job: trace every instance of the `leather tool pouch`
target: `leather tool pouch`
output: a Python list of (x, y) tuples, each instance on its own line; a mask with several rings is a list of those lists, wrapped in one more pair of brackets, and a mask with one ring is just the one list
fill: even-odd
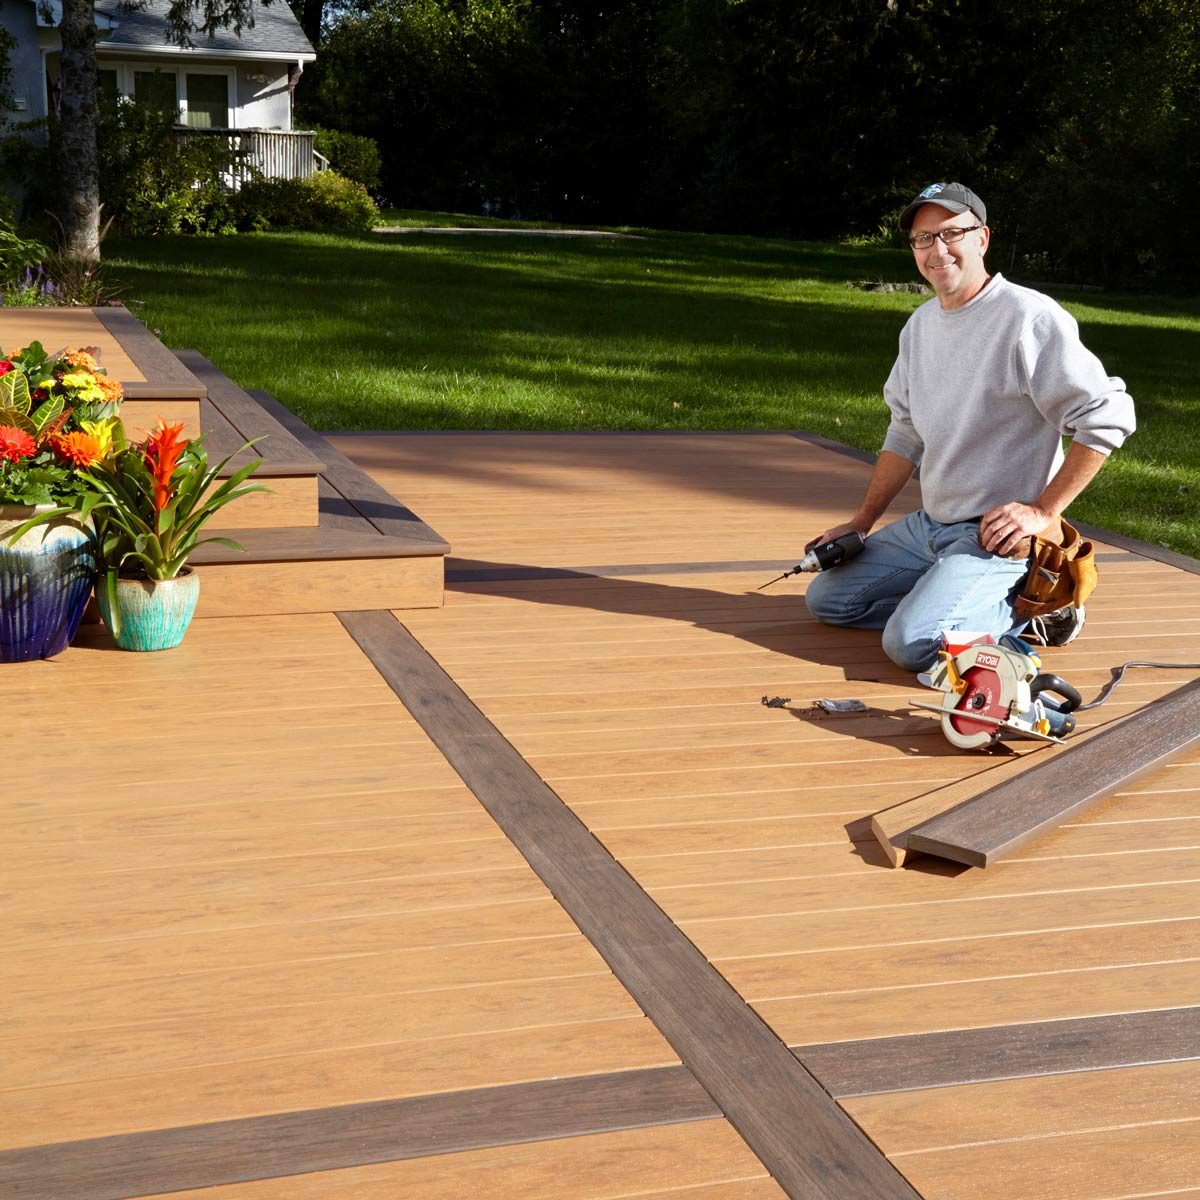
[(1062, 520), (1062, 545), (1034, 537), (1029, 572), (1015, 603), (1016, 618), (1022, 622), (1069, 605), (1082, 606), (1098, 583), (1094, 545), (1080, 536), (1079, 530)]

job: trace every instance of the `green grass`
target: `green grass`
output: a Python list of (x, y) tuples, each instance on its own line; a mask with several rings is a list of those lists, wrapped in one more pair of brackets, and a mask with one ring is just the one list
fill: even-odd
[[(130, 307), (170, 345), (197, 347), (243, 386), (267, 389), (318, 429), (807, 429), (869, 450), (878, 449), (887, 421), (881, 394), (900, 328), (921, 297), (863, 292), (849, 281), (914, 279), (910, 256), (895, 249), (642, 231), (639, 241), (412, 235), (246, 235), (225, 239), (169, 238), (109, 243), (109, 268)], [(1058, 297), (1079, 320), (1087, 343), (1127, 385), (1137, 401), (1140, 429), (1072, 510), (1074, 517), (1200, 556), (1200, 301), (1066, 292)], [(407, 213), (413, 224), (455, 224), (451, 214)]]

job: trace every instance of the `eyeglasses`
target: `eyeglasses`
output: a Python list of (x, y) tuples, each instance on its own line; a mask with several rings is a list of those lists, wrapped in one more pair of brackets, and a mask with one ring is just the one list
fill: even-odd
[(935, 233), (925, 232), (912, 235), (908, 240), (910, 247), (914, 249), (925, 249), (930, 247), (936, 239), (940, 239), (945, 245), (955, 244), (963, 238), (966, 233), (983, 228), (980, 223), (965, 227), (950, 227)]

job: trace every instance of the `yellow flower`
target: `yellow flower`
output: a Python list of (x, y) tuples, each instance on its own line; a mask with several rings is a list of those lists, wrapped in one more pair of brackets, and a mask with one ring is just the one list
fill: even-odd
[(59, 382), (64, 390), (68, 392), (70, 399), (76, 403), (91, 403), (104, 401), (106, 397), (102, 389), (97, 385), (96, 378), (89, 373), (77, 372), (64, 375)]
[(117, 418), (108, 418), (98, 421), (80, 421), (80, 429), (92, 437), (99, 449), (100, 457), (108, 457), (112, 450)]

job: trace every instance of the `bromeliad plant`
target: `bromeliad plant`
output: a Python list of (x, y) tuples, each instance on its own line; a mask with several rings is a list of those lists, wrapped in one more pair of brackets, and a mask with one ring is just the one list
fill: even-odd
[[(200, 537), (205, 525), (223, 506), (252, 492), (268, 490), (261, 485), (246, 482), (262, 461), (256, 458), (220, 481), (220, 475), (233, 455), (211, 466), (201, 439), (182, 439), (183, 425), (161, 423), (144, 439), (83, 473), (89, 491), (80, 510), (94, 521), (102, 582), (113, 601), (117, 576), (142, 578), (154, 581), (175, 579), (186, 567), (189, 557), (198, 546), (214, 542), (242, 551), (238, 543), (225, 537)], [(248, 441), (237, 453), (256, 444)]]

